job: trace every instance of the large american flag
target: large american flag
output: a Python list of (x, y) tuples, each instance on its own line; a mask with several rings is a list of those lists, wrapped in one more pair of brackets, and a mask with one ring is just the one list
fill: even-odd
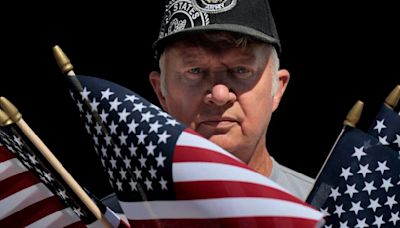
[(334, 147), (326, 163), (318, 177), (316, 183), (307, 200), (311, 204), (319, 208), (328, 215), (325, 227), (355, 227), (359, 228), (364, 227), (400, 227), (399, 205), (400, 197), (400, 162), (398, 152), (388, 147), (381, 144), (378, 139), (356, 128), (352, 128), (348, 127), (340, 137), (337, 143)]
[(67, 77), (73, 84), (71, 94), (79, 108), (81, 115), (85, 120), (87, 132), (92, 136), (94, 145), (125, 214), (134, 227), (150, 226), (217, 227), (223, 226), (236, 227), (254, 227), (258, 226), (269, 227), (314, 227), (321, 221), (323, 214), (312, 208), (267, 178), (255, 172), (229, 153), (185, 127), (159, 108), (128, 89), (106, 80), (87, 76)]
[(93, 224), (95, 228), (95, 217), (90, 214), (76, 202), (69, 192), (58, 180), (42, 161), (40, 157), (37, 156), (20, 136), (17, 131), (10, 126), (0, 128), (0, 227), (62, 227), (66, 226), (75, 227), (84, 227), (88, 224)]

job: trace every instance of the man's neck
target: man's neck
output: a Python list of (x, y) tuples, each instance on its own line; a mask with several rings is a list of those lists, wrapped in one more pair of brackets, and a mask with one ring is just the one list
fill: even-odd
[(248, 166), (253, 169), (257, 172), (267, 177), (270, 177), (272, 170), (272, 160), (266, 148), (263, 150), (256, 150), (253, 154), (248, 163)]

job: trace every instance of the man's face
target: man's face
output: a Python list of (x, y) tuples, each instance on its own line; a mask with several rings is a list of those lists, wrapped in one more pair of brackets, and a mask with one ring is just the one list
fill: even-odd
[(160, 91), (160, 79), (158, 74), (149, 77), (164, 109), (179, 121), (185, 124), (205, 137), (233, 154), (243, 161), (248, 162), (253, 152), (265, 148), (265, 136), (272, 112), (277, 107), (280, 97), (275, 101), (271, 91), (273, 73), (273, 64), (270, 55), (271, 48), (261, 44), (250, 44), (245, 48), (237, 47), (224, 49), (219, 51), (197, 46), (184, 42), (177, 42), (166, 49), (161, 59), (161, 73), (165, 78), (167, 93), (162, 95)]

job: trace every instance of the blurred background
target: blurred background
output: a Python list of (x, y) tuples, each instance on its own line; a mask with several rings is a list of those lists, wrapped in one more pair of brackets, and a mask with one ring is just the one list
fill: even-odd
[[(115, 3), (86, 5), (62, 3), (40, 6), (19, 5), (11, 8), (11, 16), (2, 16), (1, 67), (0, 96), (5, 96), (18, 107), (24, 119), (79, 182), (101, 198), (112, 191), (97, 159), (62, 78), (62, 74), (53, 58), (52, 47), (57, 44), (61, 47), (71, 60), (76, 73), (104, 78), (125, 86), (158, 105), (157, 101), (148, 81), (148, 73), (156, 67), (151, 46), (157, 35), (162, 10), (160, 2), (152, 0), (129, 3)], [(395, 10), (394, 3), (362, 3), (339, 1), (307, 2), (274, 0), (270, 2), (282, 44), (281, 67), (290, 70), (291, 81), (279, 108), (274, 114), (269, 130), (267, 140), (270, 152), (275, 159), (285, 165), (315, 178), (342, 127), (342, 123), (348, 111), (357, 100), (365, 101), (364, 113), (358, 126), (363, 130), (367, 130), (386, 96), (400, 82), (398, 72), (399, 34), (397, 30), (400, 15)]]

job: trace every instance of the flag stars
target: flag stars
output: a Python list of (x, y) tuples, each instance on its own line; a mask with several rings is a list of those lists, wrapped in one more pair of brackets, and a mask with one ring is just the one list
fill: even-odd
[(37, 158), (33, 155), (29, 154), (28, 156), (30, 161), (33, 165), (38, 164)]
[(359, 167), (361, 169), (356, 173), (361, 173), (364, 178), (366, 177), (366, 174), (371, 173), (372, 173), (371, 170), (367, 169), (369, 168), (369, 164), (366, 164), (364, 167), (361, 163)]
[(347, 189), (346, 189), (345, 193), (350, 195), (350, 198), (352, 198), (354, 193), (358, 193), (358, 190), (356, 190), (356, 184), (352, 184), (354, 185), (349, 186), (351, 185), (346, 185)]
[(98, 105), (101, 104), (95, 100), (97, 99), (95, 97), (92, 102), (91, 101), (90, 106), (92, 111), (96, 111), (97, 112)]
[(106, 145), (111, 145), (111, 137), (109, 135), (105, 135), (107, 136), (104, 136), (104, 138)]
[(147, 112), (142, 114), (141, 122), (142, 121), (150, 122), (150, 118), (154, 117), (153, 113), (152, 115), (150, 111)]
[(333, 213), (338, 215), (339, 219), (341, 215), (341, 214), (345, 212), (343, 209), (343, 205), (335, 205), (335, 211)]
[(82, 113), (84, 112), (83, 108), (83, 104), (79, 101), (77, 101), (77, 104), (79, 112)]
[(400, 149), (400, 135), (396, 134), (396, 140), (393, 141), (393, 144), (397, 143), (397, 147), (399, 147)]
[(116, 128), (117, 130), (118, 125), (115, 124), (114, 121), (111, 121), (111, 122), (110, 126), (109, 124), (110, 134), (117, 134)]
[(342, 175), (347, 182), (348, 177), (353, 175), (350, 171), (350, 167), (349, 167), (345, 169), (343, 168), (342, 167), (342, 171), (340, 175), (341, 177)]
[(370, 181), (372, 182), (364, 182), (365, 186), (362, 190), (363, 191), (367, 191), (369, 196), (370, 195), (371, 195), (372, 190), (376, 190), (378, 188), (374, 187), (374, 181)]
[(143, 108), (144, 108), (146, 107), (142, 104), (144, 103), (138, 103), (140, 104), (135, 103), (134, 106), (133, 110), (132, 111), (132, 112), (137, 111), (139, 111), (141, 113)]
[(395, 196), (397, 195), (395, 195), (391, 196), (392, 197), (387, 196), (387, 200), (384, 205), (388, 205), (390, 208), (391, 210), (393, 206), (394, 205), (399, 203), (395, 200)]
[(138, 136), (137, 134), (138, 144), (145, 144), (145, 141), (144, 141), (147, 136), (147, 135), (143, 133), (143, 131), (141, 131), (141, 132)]
[(378, 202), (379, 198), (376, 198), (374, 201), (372, 198), (368, 200), (370, 200), (370, 205), (367, 207), (370, 208), (375, 212), (377, 208), (381, 207), (381, 206)]
[(141, 155), (141, 158), (139, 160), (141, 168), (146, 167), (146, 164), (147, 158), (143, 157), (143, 155)]
[(164, 155), (163, 157), (161, 151), (158, 156), (158, 157), (155, 158), (157, 162), (157, 167), (159, 166), (164, 167), (164, 161), (166, 158)]
[(119, 117), (119, 122), (124, 122), (128, 121), (126, 120), (127, 118), (130, 114), (130, 112), (127, 112), (125, 107), (121, 112), (118, 113)]
[(163, 179), (163, 178), (162, 176), (159, 182), (161, 186), (161, 189), (164, 190), (168, 190), (167, 185), (167, 181)]
[(380, 226), (386, 223), (383, 221), (383, 215), (379, 216), (378, 218), (378, 216), (374, 216), (375, 218), (375, 222), (374, 220), (373, 225), (375, 225), (379, 228), (382, 227)]
[(151, 166), (149, 171), (150, 175), (150, 178), (155, 179), (156, 179), (156, 170)]
[(116, 145), (115, 145), (113, 150), (115, 153), (115, 155), (118, 159), (118, 157), (122, 157), (121, 152), (121, 148), (120, 148)]
[(387, 136), (381, 137), (382, 136), (378, 136), (379, 142), (381, 145), (389, 145), (389, 142), (387, 142)]
[(132, 120), (128, 125), (127, 123), (128, 129), (128, 134), (132, 132), (136, 134), (136, 127), (137, 127), (140, 125), (134, 121), (134, 119), (132, 119)]
[(333, 198), (336, 202), (337, 197), (342, 195), (339, 193), (339, 186), (335, 188), (331, 188), (331, 192), (329, 196), (329, 197), (333, 197)]
[(112, 156), (110, 160), (110, 161), (112, 168), (116, 169), (117, 168), (116, 163), (117, 162)]
[(340, 222), (340, 227), (338, 228), (349, 228), (347, 224), (348, 224), (348, 221), (344, 221), (346, 222)]
[(162, 143), (167, 143), (167, 139), (172, 135), (167, 134), (167, 131), (165, 131), (161, 134), (158, 134), (158, 143), (164, 142)]
[(381, 130), (387, 127), (384, 125), (384, 119), (381, 120), (377, 120), (377, 122), (374, 128), (374, 130), (377, 130), (379, 134), (380, 132), (381, 134)]
[(130, 152), (130, 156), (134, 156), (137, 157), (136, 150), (137, 152), (137, 147), (135, 147), (134, 143), (131, 143), (130, 147), (128, 149)]
[(129, 159), (126, 155), (123, 161), (125, 165), (126, 170), (127, 169), (130, 169), (131, 167), (131, 159)]
[(389, 170), (390, 170), (386, 165), (387, 161), (381, 162), (378, 161), (378, 166), (375, 171), (380, 171), (383, 176), (384, 171)]
[(392, 222), (394, 225), (395, 226), (397, 222), (398, 221), (400, 220), (399, 213), (400, 212), (395, 212), (397, 213), (391, 213), (391, 219), (390, 217), (389, 222)]
[(145, 182), (144, 180), (144, 182), (146, 186), (147, 190), (153, 190), (152, 185), (152, 183), (147, 177)]
[(114, 174), (112, 170), (108, 169), (108, 171), (107, 171), (111, 180), (115, 179), (114, 178), (113, 174), (114, 176)]
[(129, 136), (124, 135), (124, 134), (122, 131), (120, 136), (118, 136), (118, 137), (120, 141), (120, 145), (127, 145), (126, 141), (128, 137)]
[(358, 214), (358, 212), (363, 210), (364, 208), (361, 207), (361, 201), (359, 201), (355, 203), (353, 202), (351, 202), (352, 206), (350, 209), (350, 211), (353, 211), (357, 216)]
[(96, 132), (97, 135), (101, 135), (102, 133), (102, 129), (101, 125), (97, 124), (96, 124), (95, 128)]
[(135, 175), (137, 180), (140, 179), (142, 179), (141, 172), (143, 172), (136, 167), (134, 171), (133, 172)]
[(86, 89), (88, 88), (84, 87), (82, 91), (80, 93), (82, 97), (83, 100), (85, 100), (85, 99), (89, 101), (89, 97), (88, 97), (91, 92)]
[(119, 191), (123, 191), (122, 185), (122, 181), (121, 183), (118, 179), (115, 183), (116, 184)]
[(113, 95), (114, 93), (115, 92), (111, 92), (109, 87), (108, 89), (107, 87), (107, 90), (103, 91), (101, 91), (102, 97), (101, 95), (101, 100), (105, 99), (108, 100), (109, 100), (110, 95)]
[(126, 99), (125, 97), (124, 101), (129, 101), (133, 103), (134, 103), (135, 100), (139, 100), (139, 98), (134, 95), (125, 95)]
[(391, 178), (385, 179), (383, 178), (382, 180), (383, 184), (382, 182), (381, 188), (384, 188), (387, 193), (389, 191), (387, 190), (391, 187), (393, 187), (393, 184), (391, 182)]
[(352, 155), (353, 158), (354, 156), (357, 157), (358, 161), (360, 161), (361, 157), (366, 155), (366, 153), (364, 151), (364, 147), (359, 147), (361, 148), (354, 147), (354, 153)]
[(88, 114), (87, 112), (85, 116), (87, 120), (87, 123), (91, 124), (92, 122), (92, 116), (88, 111)]
[(137, 182), (131, 179), (131, 182), (130, 180), (129, 184), (131, 188), (131, 191), (137, 191), (138, 190), (137, 187)]
[(73, 211), (80, 217), (84, 216), (83, 215), (82, 210), (81, 212), (81, 208), (74, 208)]
[(58, 196), (65, 200), (68, 199), (67, 194), (66, 196), (66, 191), (64, 190), (58, 190), (57, 193)]
[(149, 124), (150, 126), (149, 133), (153, 132), (153, 130), (156, 134), (158, 131), (158, 130), (162, 125), (161, 126), (157, 120), (156, 122), (155, 122), (151, 124)]
[(369, 227), (369, 226), (366, 222), (366, 218), (362, 219), (362, 220), (357, 218), (357, 223), (355, 227), (356, 228), (362, 228)]
[(154, 150), (155, 150), (157, 146), (152, 144), (152, 141), (150, 141), (149, 145), (146, 146), (147, 152), (148, 157), (149, 155), (153, 155), (154, 157)]
[(126, 175), (126, 171), (121, 168), (119, 172), (122, 180), (127, 179)]
[(166, 123), (167, 126), (168, 124), (172, 126), (174, 126), (178, 124), (178, 122), (174, 119), (168, 119)]
[(114, 100), (110, 102), (110, 111), (114, 110), (118, 112), (118, 107), (122, 102), (119, 101), (118, 98), (115, 98)]
[(99, 115), (101, 118), (102, 122), (107, 123), (107, 118), (109, 114), (104, 111), (103, 109), (100, 115), (99, 113)]

